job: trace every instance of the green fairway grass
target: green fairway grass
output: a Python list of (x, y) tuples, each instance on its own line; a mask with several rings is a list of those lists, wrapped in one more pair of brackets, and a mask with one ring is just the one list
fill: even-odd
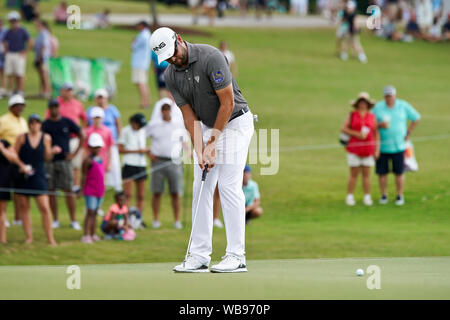
[[(369, 208), (362, 205), (361, 184), (358, 180), (356, 196), (357, 206), (350, 208), (345, 205), (347, 169), (345, 151), (340, 147), (280, 152), (279, 173), (264, 177), (259, 170), (263, 165), (253, 165), (254, 178), (259, 184), (264, 215), (247, 226), (246, 240), (247, 258), (251, 260), (312, 258), (449, 256), (450, 250), (450, 105), (450, 44), (408, 43), (393, 43), (364, 34), (361, 38), (370, 62), (363, 66), (355, 58), (343, 63), (335, 57), (334, 29), (273, 30), (269, 29), (202, 28), (212, 33), (211, 37), (185, 36), (188, 41), (218, 45), (220, 40), (227, 40), (237, 59), (238, 69), (237, 81), (253, 112), (259, 115), (258, 128), (279, 129), (280, 148), (336, 144), (341, 124), (350, 109), (349, 102), (361, 91), (367, 91), (378, 100), (385, 85), (394, 84), (400, 97), (408, 100), (422, 115), (422, 119), (412, 137), (433, 137), (443, 135), (441, 139), (424, 139), (415, 143), (420, 170), (416, 173), (407, 173), (404, 207), (397, 207), (392, 203), (395, 194), (393, 177), (389, 178), (389, 204), (380, 207), (376, 200), (380, 196), (375, 175), (372, 175), (374, 206)], [(139, 230), (135, 242), (104, 241), (93, 245), (80, 244), (81, 232), (69, 229), (67, 212), (64, 203), (60, 201), (60, 219), (63, 226), (54, 232), (59, 248), (48, 247), (42, 230), (40, 216), (33, 202), (32, 213), (35, 242), (26, 246), (23, 229), (16, 227), (8, 228), (8, 244), (0, 247), (0, 265), (48, 265), (138, 263), (182, 261), (189, 237), (190, 223), (182, 231), (174, 230), (169, 198), (164, 196), (161, 216), (163, 227), (159, 230)], [(116, 29), (91, 31), (71, 30), (56, 25), (52, 28), (60, 41), (60, 54), (93, 57), (108, 57), (123, 62), (117, 78), (118, 94), (113, 102), (121, 110), (124, 126), (131, 114), (140, 111), (137, 90), (131, 83), (130, 44), (136, 32)], [(219, 260), (225, 250), (225, 231), (215, 229), (213, 260)], [(29, 58), (27, 69), (26, 93), (36, 93), (38, 89), (36, 73)], [(37, 112), (44, 115), (46, 101), (29, 100), (25, 113)], [(270, 273), (264, 261), (255, 261), (248, 276), (236, 277), (256, 277), (259, 266)], [(147, 192), (144, 219), (151, 226), (150, 191)], [(355, 266), (345, 271), (351, 283), (362, 286), (362, 279), (353, 278)], [(148, 269), (169, 273), (168, 265), (155, 264)], [(77, 210), (78, 221), (82, 222), (84, 202), (79, 200)], [(103, 209), (107, 210), (112, 201), (113, 193), (108, 191)], [(155, 81), (150, 75), (153, 102), (156, 92)], [(12, 221), (13, 205), (9, 204), (7, 217)], [(185, 212), (187, 222), (190, 217), (190, 205)], [(1, 100), (0, 105), (6, 112), (6, 100)], [(298, 293), (285, 293), (291, 297)], [(190, 186), (187, 195), (190, 203)], [(147, 118), (152, 110), (146, 110)]]
[[(248, 261), (249, 273), (221, 274), (208, 273), (196, 274), (175, 274), (171, 270), (175, 263), (96, 265), (80, 265), (80, 289), (69, 290), (66, 285), (67, 279), (72, 275), (67, 273), (67, 266), (28, 266), (0, 267), (0, 299), (165, 299), (326, 299), (450, 299), (450, 256), (429, 258), (319, 259), (260, 260)], [(380, 271), (380, 289), (368, 289), (367, 283), (372, 274), (366, 274), (360, 277), (355, 274), (358, 267), (366, 271), (369, 266), (378, 266)]]
[[(81, 14), (94, 14), (102, 12), (106, 9), (109, 9), (111, 13), (132, 14), (144, 14), (148, 13), (150, 16), (150, 6), (148, 1), (120, 0), (72, 0), (67, 2), (68, 6), (73, 5), (79, 6), (81, 10)], [(168, 6), (158, 2), (156, 6), (157, 10), (157, 13), (189, 13), (187, 6), (177, 5)], [(40, 12), (46, 14), (52, 14), (54, 9), (62, 1), (58, 0), (47, 0), (45, 1), (40, 1), (39, 6)], [(13, 10), (2, 5), (0, 8), (0, 13), (6, 13)]]

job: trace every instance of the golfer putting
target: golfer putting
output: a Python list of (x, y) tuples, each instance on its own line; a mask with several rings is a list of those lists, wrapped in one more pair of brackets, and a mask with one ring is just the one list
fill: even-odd
[(184, 262), (174, 267), (174, 272), (208, 272), (211, 259), (213, 223), (213, 196), (216, 185), (218, 185), (226, 232), (227, 243), (226, 252), (221, 262), (210, 267), (211, 272), (246, 272), (245, 249), (245, 199), (242, 188), (243, 174), (250, 141), (254, 131), (253, 116), (237, 84), (232, 75), (226, 58), (217, 48), (203, 44), (192, 44), (185, 41), (171, 29), (163, 27), (158, 29), (152, 34), (150, 42), (152, 49), (158, 57), (158, 62), (167, 61), (169, 65), (164, 75), (167, 86), (183, 115), (185, 126), (191, 137), (194, 148), (194, 171), (191, 237)]

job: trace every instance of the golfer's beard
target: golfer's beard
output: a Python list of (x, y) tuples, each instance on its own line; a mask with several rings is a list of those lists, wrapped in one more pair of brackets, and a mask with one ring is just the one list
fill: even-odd
[(183, 57), (181, 62), (180, 63), (176, 62), (172, 63), (177, 67), (182, 67), (187, 65), (188, 60), (188, 56), (187, 55)]

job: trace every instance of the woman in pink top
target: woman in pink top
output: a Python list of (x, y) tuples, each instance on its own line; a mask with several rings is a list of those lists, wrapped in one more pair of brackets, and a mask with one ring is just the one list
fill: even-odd
[(101, 239), (96, 234), (97, 223), (96, 218), (97, 212), (103, 202), (103, 198), (105, 191), (105, 187), (104, 180), (105, 172), (101, 157), (99, 157), (99, 153), (104, 144), (102, 137), (96, 133), (92, 133), (89, 138), (88, 142), (90, 153), (84, 160), (82, 166), (82, 185), (81, 185), (85, 199), (87, 210), (84, 225), (84, 235), (81, 240), (84, 243), (92, 243)]
[(374, 101), (370, 99), (369, 93), (361, 92), (355, 100), (350, 103), (354, 109), (346, 118), (342, 126), (341, 131), (350, 136), (347, 146), (347, 161), (350, 168), (350, 173), (347, 190), (346, 205), (353, 206), (356, 202), (353, 194), (359, 173), (362, 172), (362, 178), (364, 193), (363, 203), (370, 207), (373, 203), (370, 193), (370, 172), (375, 163), (375, 159), (379, 157), (379, 141), (378, 124), (374, 115), (369, 111), (374, 105)]
[(89, 151), (88, 146), (86, 142), (89, 138), (91, 134), (96, 133), (100, 135), (103, 139), (104, 145), (100, 150), (99, 155), (103, 160), (103, 164), (105, 169), (105, 172), (109, 171), (111, 160), (111, 148), (114, 144), (114, 139), (112, 135), (111, 130), (103, 124), (104, 112), (102, 108), (98, 107), (93, 107), (91, 111), (91, 115), (93, 120), (93, 125), (86, 128), (85, 132), (86, 136), (85, 145), (85, 156)]

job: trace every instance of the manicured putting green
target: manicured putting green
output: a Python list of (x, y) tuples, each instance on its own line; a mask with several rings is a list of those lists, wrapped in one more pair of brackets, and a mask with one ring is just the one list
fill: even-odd
[[(69, 276), (66, 272), (68, 266), (12, 266), (0, 267), (0, 299), (450, 299), (450, 257), (434, 257), (418, 258), (366, 258), (320, 259), (256, 260), (248, 262), (249, 273), (223, 274), (175, 274), (171, 271), (175, 263), (129, 264), (105, 265), (80, 265), (81, 290), (70, 290), (65, 286)], [(380, 269), (381, 289), (368, 289), (366, 284), (370, 275), (356, 276), (356, 270), (361, 267), (365, 272), (370, 265), (377, 265)]]

